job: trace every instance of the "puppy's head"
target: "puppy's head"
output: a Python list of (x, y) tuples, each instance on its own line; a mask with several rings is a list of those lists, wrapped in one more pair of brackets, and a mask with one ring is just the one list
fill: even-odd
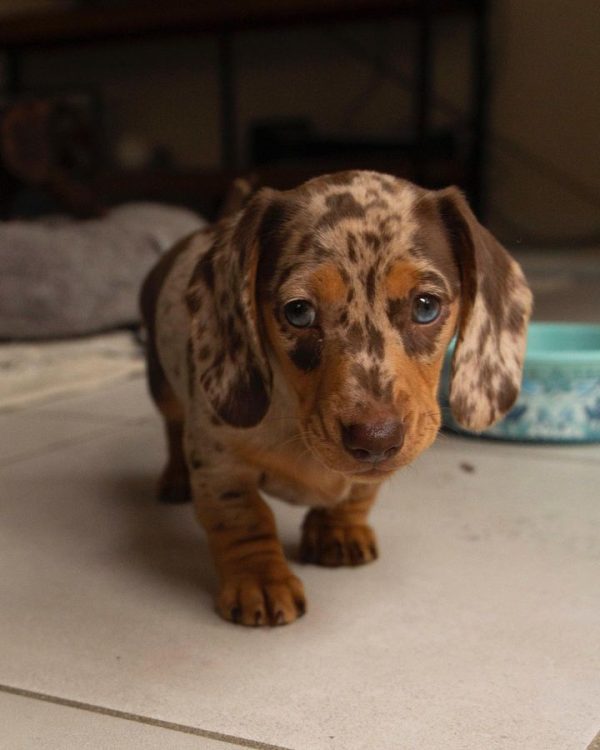
[(306, 443), (326, 466), (365, 481), (378, 480), (411, 460), (432, 443), (440, 425), (437, 390), (444, 353), (453, 335), (458, 332), (450, 399), (455, 419), (468, 428), (481, 430), (497, 421), (512, 405), (518, 393), (531, 296), (518, 265), (474, 217), (458, 189), (430, 192), (393, 177), (368, 172), (350, 172), (318, 178), (288, 192), (260, 191), (222, 237), (192, 279), (190, 294), (215, 299), (214, 339), (221, 342), (201, 373), (201, 381), (220, 418), (239, 427), (257, 425), (269, 408), (273, 369), (277, 369), (295, 398), (300, 429)]

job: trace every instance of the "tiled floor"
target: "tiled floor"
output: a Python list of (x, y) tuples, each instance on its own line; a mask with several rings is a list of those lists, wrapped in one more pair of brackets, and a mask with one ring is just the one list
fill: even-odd
[[(299, 750), (522, 750), (585, 750), (600, 728), (600, 447), (527, 447), (441, 436), (436, 446), (387, 486), (373, 516), (383, 555), (376, 564), (351, 571), (293, 565), (306, 584), (310, 612), (293, 626), (271, 630), (244, 629), (221, 622), (212, 611), (211, 596), (215, 582), (204, 542), (188, 507), (162, 507), (153, 501), (153, 485), (163, 457), (162, 432), (138, 378), (107, 389), (0, 416), (0, 748), (13, 749), (278, 747)], [(282, 537), (292, 559), (296, 549), (301, 510), (274, 502)]]

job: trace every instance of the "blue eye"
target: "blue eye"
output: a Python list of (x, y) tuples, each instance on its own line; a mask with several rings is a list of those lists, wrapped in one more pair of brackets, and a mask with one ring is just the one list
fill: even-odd
[(422, 324), (428, 324), (433, 322), (439, 317), (441, 310), (441, 302), (436, 296), (429, 294), (419, 294), (414, 298), (412, 308), (412, 319), (415, 323)]
[(284, 313), (288, 322), (295, 327), (300, 328), (306, 328), (310, 327), (314, 324), (316, 317), (316, 311), (312, 304), (306, 300), (299, 299), (288, 302), (284, 307)]

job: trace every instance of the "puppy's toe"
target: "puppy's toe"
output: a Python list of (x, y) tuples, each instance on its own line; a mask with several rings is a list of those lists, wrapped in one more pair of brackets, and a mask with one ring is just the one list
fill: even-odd
[(291, 623), (306, 612), (306, 603), (303, 586), (298, 578), (290, 574), (282, 579), (272, 579), (268, 575), (252, 574), (227, 581), (220, 592), (217, 602), (217, 611), (225, 620), (248, 626), (257, 626), (266, 625), (275, 626)]
[(375, 560), (378, 556), (377, 544), (373, 530), (367, 525), (339, 526), (330, 526), (316, 522), (309, 522), (304, 525), (300, 550), (300, 558), (302, 562), (316, 564), (329, 567), (350, 566), (361, 565)]

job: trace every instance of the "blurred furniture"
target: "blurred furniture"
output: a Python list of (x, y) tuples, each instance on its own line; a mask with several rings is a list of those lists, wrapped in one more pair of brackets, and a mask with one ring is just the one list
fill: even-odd
[[(414, 27), (418, 43), (414, 62), (416, 83), (413, 93), (413, 139), (411, 149), (392, 160), (384, 155), (373, 155), (360, 159), (330, 161), (323, 159), (296, 168), (260, 168), (261, 179), (277, 187), (289, 187), (318, 172), (350, 166), (385, 169), (433, 187), (454, 182), (464, 186), (480, 215), (484, 208), (484, 176), (487, 109), (487, 0), (276, 0), (223, 0), (219, 2), (145, 3), (133, 2), (110, 3), (88, 2), (59, 13), (40, 13), (6, 19), (0, 26), (0, 47), (6, 52), (8, 64), (7, 89), (14, 94), (22, 90), (21, 62), (28, 49), (46, 48), (127, 38), (160, 37), (171, 34), (210, 33), (218, 36), (221, 131), (221, 169), (217, 172), (195, 171), (187, 173), (158, 172), (134, 174), (106, 173), (100, 180), (110, 199), (117, 200), (127, 197), (178, 200), (180, 196), (189, 203), (189, 189), (222, 195), (223, 188), (240, 169), (237, 145), (235, 66), (233, 40), (235, 34), (258, 28), (277, 28), (302, 24), (321, 24), (395, 18), (403, 18)], [(471, 76), (470, 133), (465, 158), (442, 157), (431, 147), (433, 48), (436, 18), (448, 14), (459, 15), (471, 24)]]
[(82, 102), (57, 95), (53, 97), (40, 97), (19, 99), (0, 107), (0, 219), (35, 217), (44, 213), (65, 213), (82, 218), (102, 215), (104, 208), (92, 185), (92, 178), (100, 162), (100, 153), (95, 125), (87, 101)]

